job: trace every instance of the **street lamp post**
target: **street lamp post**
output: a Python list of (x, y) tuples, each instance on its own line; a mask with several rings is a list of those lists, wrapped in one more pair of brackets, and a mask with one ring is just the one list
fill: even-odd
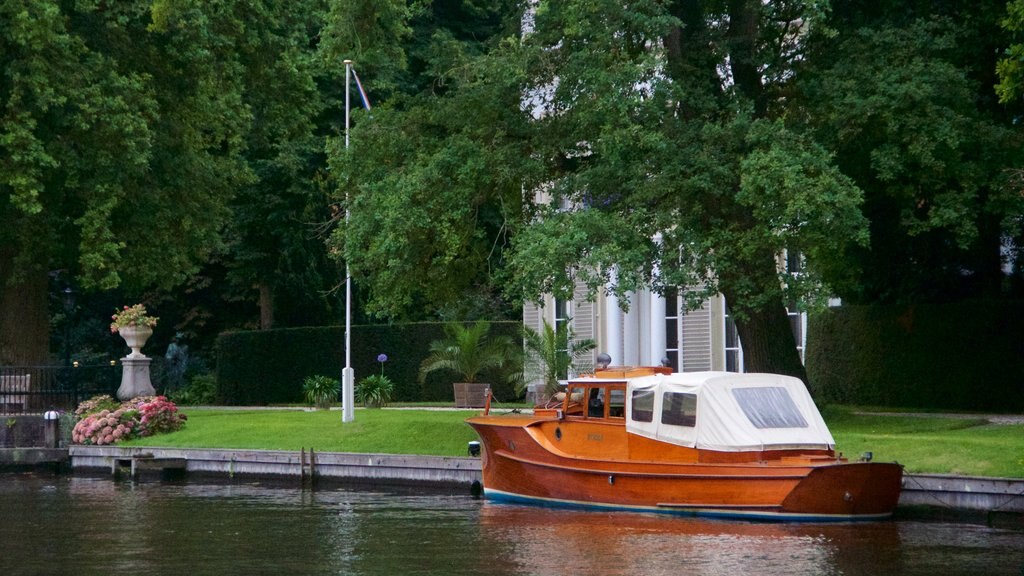
[(71, 315), (73, 313), (75, 304), (75, 292), (70, 286), (66, 286), (62, 293), (62, 299), (63, 309), (65, 313), (64, 322), (64, 365), (66, 369), (71, 366), (70, 357), (70, 337)]
[[(354, 370), (351, 365), (351, 277), (348, 259), (346, 256), (345, 309), (345, 366), (342, 372), (342, 423), (354, 421)], [(346, 70), (345, 81), (345, 149), (348, 150), (349, 146), (350, 112), (350, 82), (353, 60), (344, 60)], [(349, 219), (349, 209), (348, 194), (346, 190), (345, 215), (346, 227)]]
[(77, 387), (77, 380), (74, 374), (71, 363), (71, 317), (75, 309), (76, 297), (75, 291), (69, 286), (66, 286), (62, 293), (62, 303), (65, 314), (64, 321), (64, 340), (63, 344), (64, 350), (64, 389), (70, 388), (73, 396), (73, 401), (76, 407), (79, 401)]

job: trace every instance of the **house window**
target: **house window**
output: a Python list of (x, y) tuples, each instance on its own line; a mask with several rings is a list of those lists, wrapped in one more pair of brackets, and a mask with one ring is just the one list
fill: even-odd
[(691, 427), (695, 427), (696, 413), (696, 395), (688, 393), (666, 392), (663, 396), (663, 400), (661, 422), (664, 424)]
[[(806, 327), (807, 319), (806, 314), (800, 311), (795, 302), (788, 302), (786, 306), (787, 315), (801, 362), (805, 361)], [(803, 272), (803, 267), (804, 261), (803, 256), (799, 251), (793, 250), (787, 250), (785, 253), (786, 272), (798, 278)]]
[(807, 318), (806, 314), (798, 310), (795, 302), (789, 302), (786, 307), (789, 322), (796, 346), (801, 362), (805, 361), (806, 328)]
[[(553, 326), (556, 335), (562, 333), (569, 334), (570, 324), (570, 318), (569, 301), (565, 300), (555, 299), (553, 308), (554, 312), (554, 319)], [(556, 376), (560, 379), (568, 379), (568, 372), (564, 370)], [(568, 352), (568, 349), (562, 349), (558, 352)]]
[(664, 294), (666, 314), (665, 318), (666, 354), (670, 361), (670, 365), (675, 373), (680, 371), (681, 345), (681, 332), (680, 311), (678, 290), (674, 289), (670, 289)]
[(743, 354), (738, 332), (733, 318), (727, 302), (724, 308), (725, 364), (726, 371), (733, 372), (743, 372)]

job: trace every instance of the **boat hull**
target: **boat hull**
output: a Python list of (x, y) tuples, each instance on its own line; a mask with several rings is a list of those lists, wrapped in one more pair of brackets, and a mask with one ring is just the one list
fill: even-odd
[(628, 444), (626, 437), (614, 437), (616, 429), (581, 423), (557, 423), (558, 441), (549, 437), (550, 423), (507, 420), (499, 417), (481, 417), (468, 420), (481, 436), (484, 495), (490, 500), (566, 507), (640, 511), (696, 516), (788, 521), (842, 521), (882, 519), (891, 516), (899, 498), (903, 471), (899, 464), (866, 462), (846, 463), (833, 458), (772, 454), (772, 459), (743, 462), (702, 462), (698, 450), (690, 461), (665, 460), (649, 457), (654, 452), (647, 445), (644, 460), (635, 460), (619, 452), (615, 457), (601, 457), (598, 449), (580, 457), (581, 450), (563, 451), (562, 438), (600, 438), (612, 445)]

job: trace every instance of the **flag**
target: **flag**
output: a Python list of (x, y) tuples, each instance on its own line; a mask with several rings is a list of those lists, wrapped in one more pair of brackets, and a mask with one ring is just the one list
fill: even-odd
[(364, 107), (368, 112), (371, 108), (368, 98), (364, 89), (353, 67), (351, 71), (354, 78)]

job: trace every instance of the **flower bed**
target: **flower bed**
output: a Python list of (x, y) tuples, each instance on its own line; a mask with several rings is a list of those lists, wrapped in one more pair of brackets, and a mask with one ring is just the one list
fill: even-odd
[(145, 396), (118, 403), (109, 396), (104, 395), (95, 397), (80, 404), (74, 415), (79, 419), (72, 432), (72, 439), (76, 444), (93, 445), (105, 445), (128, 439), (144, 437), (179, 430), (185, 423), (187, 416), (179, 412), (175, 404), (163, 396)]

